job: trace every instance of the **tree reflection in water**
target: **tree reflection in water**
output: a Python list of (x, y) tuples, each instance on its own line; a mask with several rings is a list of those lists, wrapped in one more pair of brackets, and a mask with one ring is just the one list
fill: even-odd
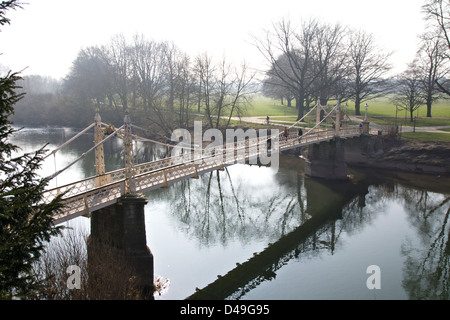
[[(271, 168), (266, 168), (263, 176), (255, 177), (254, 188), (249, 188), (249, 181), (243, 183), (242, 179), (243, 175), (236, 174), (236, 168), (234, 168), (235, 175), (231, 176), (227, 167), (222, 171), (213, 171), (202, 175), (197, 179), (185, 180), (175, 184), (166, 190), (156, 190), (150, 197), (163, 197), (170, 204), (172, 213), (181, 227), (185, 227), (190, 237), (197, 239), (203, 247), (219, 244), (225, 247), (230, 240), (238, 240), (244, 242), (266, 238), (274, 240), (289, 232), (307, 218), (302, 197), (305, 197), (305, 191), (302, 187), (297, 191), (287, 183), (281, 185), (276, 179), (276, 175), (271, 173)], [(247, 166), (242, 165), (240, 170), (247, 170)], [(248, 179), (248, 170), (244, 176)]]
[[(326, 252), (332, 254), (343, 245), (340, 240), (342, 234), (350, 235), (361, 232), (364, 227), (370, 224), (394, 202), (402, 202), (408, 213), (410, 224), (416, 228), (424, 248), (429, 248), (423, 252), (417, 247), (412, 247), (406, 242), (402, 245), (403, 253), (406, 257), (403, 274), (403, 287), (411, 299), (448, 299), (449, 269), (449, 197), (444, 194), (421, 190), (399, 182), (370, 180), (358, 181), (351, 196), (325, 220), (306, 236), (300, 236), (301, 232), (300, 228), (316, 214), (311, 203), (320, 204), (320, 199), (330, 198), (330, 192), (336, 192), (339, 186), (324, 193), (311, 184), (310, 180), (303, 177), (301, 168), (295, 171), (281, 168), (279, 174), (271, 174), (269, 167), (250, 187), (248, 181), (242, 183), (242, 177), (234, 170), (232, 175), (228, 170), (211, 172), (203, 175), (197, 180), (187, 180), (177, 184), (165, 191), (172, 208), (172, 213), (181, 226), (185, 226), (189, 236), (198, 240), (202, 246), (222, 245), (226, 246), (229, 241), (237, 239), (242, 242), (266, 238), (275, 244), (293, 233), (298, 241), (294, 247), (278, 246), (278, 253), (271, 253), (271, 264), (259, 269), (257, 276), (245, 277), (245, 284), (235, 284), (232, 293), (219, 297), (237, 299), (242, 298), (247, 292), (264, 281), (273, 279), (280, 268), (291, 260), (321, 255)], [(227, 275), (215, 282), (233, 283)], [(252, 260), (257, 261), (258, 257), (254, 257), (242, 265), (251, 265)], [(241, 273), (247, 272), (243, 266), (237, 266)], [(311, 194), (322, 195), (315, 201)], [(244, 165), (240, 170), (246, 170)], [(245, 175), (248, 180), (248, 171)]]
[(441, 195), (422, 190), (409, 190), (405, 188), (400, 188), (399, 193), (404, 199), (411, 223), (416, 228), (421, 240), (423, 246), (419, 247), (415, 247), (407, 243), (403, 246), (402, 251), (406, 258), (404, 269), (404, 277), (403, 286), (409, 294), (410, 299), (443, 299), (448, 300), (450, 297), (449, 291), (450, 285), (450, 228), (449, 224), (450, 206), (450, 196)]

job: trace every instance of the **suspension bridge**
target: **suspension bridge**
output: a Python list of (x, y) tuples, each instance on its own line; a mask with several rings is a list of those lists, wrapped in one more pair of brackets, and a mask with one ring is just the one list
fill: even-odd
[[(129, 114), (125, 114), (123, 125), (116, 129), (102, 122), (97, 109), (93, 123), (60, 146), (47, 154), (45, 157), (56, 156), (57, 152), (88, 131), (94, 129), (94, 145), (74, 161), (65, 167), (57, 171), (48, 178), (53, 179), (77, 162), (85, 158), (88, 153), (95, 152), (95, 163), (96, 175), (91, 177), (53, 188), (45, 191), (43, 195), (43, 201), (48, 202), (63, 193), (64, 207), (62, 212), (54, 216), (54, 223), (58, 224), (83, 215), (89, 217), (91, 213), (114, 204), (122, 197), (133, 197), (140, 193), (159, 188), (166, 188), (172, 183), (191, 178), (197, 178), (202, 174), (238, 163), (246, 163), (250, 159), (258, 158), (269, 153), (280, 152), (341, 138), (357, 137), (363, 133), (369, 134), (368, 122), (363, 122), (363, 127), (349, 125), (349, 119), (346, 110), (342, 110), (340, 104), (331, 107), (321, 106), (318, 102), (307, 114), (280, 133), (246, 139), (244, 143), (226, 143), (210, 152), (201, 146), (188, 145), (184, 146), (185, 153), (173, 154), (164, 159), (138, 164), (134, 164), (133, 153), (133, 144), (137, 141), (144, 141), (161, 144), (173, 149), (177, 146), (149, 139), (135, 134), (133, 130), (146, 130), (132, 124)], [(115, 137), (123, 139), (124, 143), (124, 168), (115, 171), (105, 172), (103, 143)], [(302, 128), (305, 132), (299, 136), (297, 124), (303, 121), (307, 117), (314, 117), (315, 111), (315, 124), (310, 128)], [(332, 122), (332, 126), (323, 127), (327, 120)], [(105, 135), (106, 129), (111, 129), (110, 133)]]

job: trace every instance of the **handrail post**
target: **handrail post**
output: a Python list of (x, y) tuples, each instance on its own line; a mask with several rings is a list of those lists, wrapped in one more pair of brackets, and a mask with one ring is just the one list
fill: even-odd
[(125, 196), (134, 196), (136, 192), (135, 187), (133, 173), (133, 145), (131, 129), (131, 121), (128, 110), (127, 110), (125, 114), (124, 121), (124, 147), (125, 155), (124, 153), (125, 161)]

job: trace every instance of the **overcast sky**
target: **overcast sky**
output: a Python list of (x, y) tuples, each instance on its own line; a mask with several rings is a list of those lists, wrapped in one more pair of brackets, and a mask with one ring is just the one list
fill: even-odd
[(298, 23), (303, 19), (316, 18), (333, 23), (338, 22), (351, 27), (362, 29), (374, 34), (378, 44), (386, 50), (395, 52), (391, 60), (397, 72), (402, 71), (413, 58), (417, 49), (417, 36), (423, 32), (425, 23), (420, 9), (425, 0), (251, 0), (122, 0), (22, 0), (28, 3), (23, 10), (11, 11), (8, 15), (11, 20), (11, 25), (3, 27), (0, 33), (0, 64), (17, 71), (27, 68), (22, 75), (35, 74), (63, 78), (69, 71), (72, 63), (80, 49), (90, 46), (107, 44), (114, 35), (121, 33), (128, 37), (136, 33), (144, 34), (149, 40), (166, 41), (174, 42), (180, 49), (192, 56), (205, 51), (219, 59), (225, 56), (236, 63), (244, 59), (257, 69), (261, 64), (262, 58), (251, 43), (251, 36), (260, 34), (263, 29), (270, 29), (273, 22), (277, 22), (282, 18), (289, 18), (291, 22)]

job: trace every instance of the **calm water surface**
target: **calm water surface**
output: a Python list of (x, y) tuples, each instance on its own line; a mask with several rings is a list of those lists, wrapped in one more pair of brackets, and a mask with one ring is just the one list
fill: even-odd
[[(166, 289), (157, 299), (184, 299), (199, 289), (220, 284), (218, 278), (229, 279), (231, 272), (237, 272), (239, 281), (226, 281), (223, 299), (449, 299), (450, 267), (449, 217), (450, 213), (450, 180), (445, 178), (387, 172), (351, 171), (352, 181), (345, 183), (320, 181), (304, 177), (302, 160), (292, 156), (281, 156), (279, 171), (269, 167), (237, 165), (202, 175), (199, 179), (186, 180), (172, 185), (167, 189), (154, 190), (145, 194), (149, 201), (145, 208), (147, 243), (154, 256), (155, 276), (171, 282)], [(41, 129), (24, 129), (13, 137), (13, 142), (21, 147), (23, 152), (33, 151), (47, 143), (50, 151), (76, 134), (75, 130), (64, 128)], [(47, 176), (67, 165), (93, 146), (93, 134), (85, 134), (74, 142), (46, 160), (40, 173)], [(51, 186), (60, 185), (95, 174), (93, 153), (88, 156), (52, 181)], [(122, 141), (115, 138), (105, 146), (106, 170), (112, 170), (122, 167)], [(164, 147), (141, 143), (135, 148), (136, 162), (144, 162), (164, 157), (167, 151)], [(380, 268), (380, 289), (369, 290), (366, 283), (371, 274), (367, 273), (367, 268), (373, 264)], [(81, 217), (66, 223), (77, 230), (89, 232), (89, 219)]]

